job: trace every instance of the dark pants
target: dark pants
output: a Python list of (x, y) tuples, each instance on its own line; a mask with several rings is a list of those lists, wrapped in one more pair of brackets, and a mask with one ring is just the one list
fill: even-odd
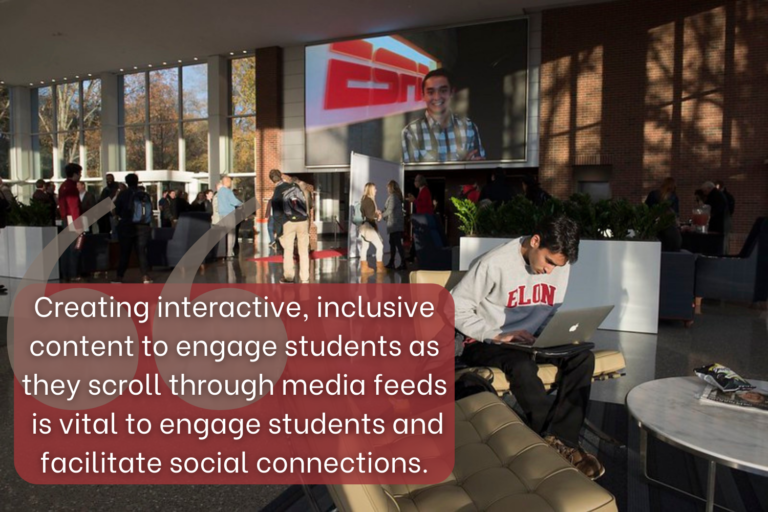
[(74, 248), (77, 241), (77, 237), (64, 251), (60, 259), (60, 273), (63, 279), (73, 279), (78, 277), (79, 271), (80, 252)]
[[(594, 371), (594, 354), (590, 351), (585, 351), (570, 357), (552, 358), (537, 357), (534, 362), (530, 354), (501, 346), (478, 342), (466, 346), (461, 359), (470, 366), (488, 366), (502, 369), (510, 383), (510, 389), (527, 416), (528, 422), (532, 429), (541, 435), (548, 434), (554, 435), (571, 447), (577, 447), (579, 442), (579, 433), (586, 417), (586, 410), (589, 400), (592, 376)], [(551, 364), (558, 367), (557, 381), (557, 397), (552, 405), (542, 382), (538, 377), (538, 364)]]
[(118, 280), (122, 279), (128, 266), (132, 250), (136, 247), (137, 256), (141, 273), (145, 277), (148, 273), (147, 247), (151, 232), (151, 227), (148, 225), (141, 225), (128, 224), (124, 225), (119, 225), (117, 229), (120, 248), (120, 259), (117, 272)]
[(402, 231), (396, 231), (389, 234), (390, 256), (389, 264), (394, 264), (395, 260), (395, 254), (396, 250), (400, 255), (401, 261), (401, 265), (405, 263), (406, 258), (404, 248), (402, 242)]

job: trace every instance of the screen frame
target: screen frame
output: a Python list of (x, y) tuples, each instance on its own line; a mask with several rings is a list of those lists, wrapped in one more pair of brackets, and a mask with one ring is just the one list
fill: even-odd
[[(303, 132), (304, 168), (308, 170), (331, 172), (335, 169), (342, 171), (349, 171), (352, 164), (331, 164), (309, 165), (307, 149), (307, 89), (306, 85), (307, 69), (307, 48), (339, 42), (386, 36), (403, 35), (424, 32), (500, 23), (511, 21), (526, 20), (526, 55), (525, 110), (524, 159), (503, 159), (468, 161), (433, 162), (406, 163), (399, 161), (406, 171), (422, 169), (426, 170), (442, 168), (457, 169), (478, 169), (502, 167), (506, 164), (510, 167), (530, 166), (529, 138), (531, 102), (530, 92), (531, 86), (531, 15), (517, 15), (494, 19), (452, 24), (409, 28), (401, 30), (395, 30), (308, 42), (302, 46), (304, 63), (303, 80), (304, 91), (303, 98), (304, 115)], [(380, 159), (380, 156), (368, 155)]]

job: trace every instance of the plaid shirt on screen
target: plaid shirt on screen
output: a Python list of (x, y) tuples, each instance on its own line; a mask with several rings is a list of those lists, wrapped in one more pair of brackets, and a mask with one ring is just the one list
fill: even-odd
[(446, 128), (442, 128), (438, 122), (426, 115), (406, 125), (402, 132), (403, 163), (460, 161), (465, 159), (470, 152), (477, 150), (476, 157), (485, 158), (485, 152), (482, 146), (478, 128), (469, 118), (462, 118), (452, 113)]

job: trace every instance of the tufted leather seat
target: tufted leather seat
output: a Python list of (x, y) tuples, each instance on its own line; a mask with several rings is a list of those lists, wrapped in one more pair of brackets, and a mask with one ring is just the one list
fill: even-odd
[(456, 401), (456, 454), (454, 470), (443, 483), (431, 485), (341, 485), (329, 486), (330, 493), (340, 511), (369, 512), (498, 512), (516, 510), (531, 512), (601, 512), (618, 511), (615, 499), (610, 493), (591, 481), (572, 466), (524, 424), (520, 418), (499, 398), (489, 393), (481, 393)]

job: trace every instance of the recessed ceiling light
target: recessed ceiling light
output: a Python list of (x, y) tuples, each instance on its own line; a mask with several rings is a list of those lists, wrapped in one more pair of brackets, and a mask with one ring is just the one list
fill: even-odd
[(164, 62), (161, 64), (166, 65), (167, 65), (167, 62)]
[(40, 81), (40, 84), (44, 84), (44, 81)]
[(54, 79), (51, 80), (53, 84), (54, 83), (57, 81)]
[(0, 85), (4, 85), (6, 83), (4, 81), (0, 81)]
[(182, 60), (180, 59), (179, 58), (178, 63), (182, 63)]
[(230, 52), (230, 54), (232, 57), (235, 53), (234, 52)]
[(92, 73), (91, 75), (89, 72), (88, 77), (92, 77)]
[(136, 70), (139, 68), (136, 66), (134, 66), (133, 69)]
[(245, 50), (241, 52), (244, 54), (247, 54), (247, 50)]
[(199, 60), (196, 56), (194, 59), (194, 61), (198, 61)]
[(28, 85), (32, 86), (35, 84), (31, 83)]
[(120, 68), (119, 72), (120, 70), (120, 72), (124, 72), (124, 68)]
[(78, 75), (77, 74), (75, 78), (78, 79), (81, 77)]
[(153, 67), (152, 64), (148, 64), (148, 67), (151, 68)]

